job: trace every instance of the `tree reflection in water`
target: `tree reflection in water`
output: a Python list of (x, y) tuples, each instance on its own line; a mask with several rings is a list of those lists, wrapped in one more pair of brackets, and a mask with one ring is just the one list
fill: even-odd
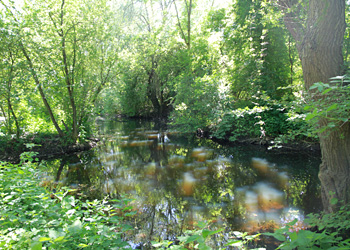
[[(317, 174), (320, 156), (314, 157), (299, 153), (282, 154), (278, 152), (268, 151), (263, 147), (247, 146), (224, 147), (206, 140), (161, 129), (156, 123), (134, 121), (125, 122), (111, 121), (99, 124), (101, 142), (98, 147), (90, 151), (51, 161), (48, 174), (63, 185), (75, 187), (80, 185), (82, 194), (95, 198), (101, 198), (107, 195), (112, 198), (125, 194), (133, 198), (132, 207), (138, 213), (128, 221), (136, 229), (129, 237), (134, 243), (160, 239), (174, 239), (188, 229), (193, 229), (199, 220), (208, 223), (213, 227), (224, 227), (229, 230), (260, 231), (269, 225), (279, 225), (301, 216), (303, 212), (313, 212), (320, 208)], [(227, 239), (229, 235), (224, 233), (221, 236)]]

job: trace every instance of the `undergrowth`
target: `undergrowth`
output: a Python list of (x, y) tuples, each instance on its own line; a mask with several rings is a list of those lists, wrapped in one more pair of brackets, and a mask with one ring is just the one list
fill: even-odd
[(68, 195), (69, 189), (63, 189), (51, 194), (45, 188), (38, 186), (38, 178), (40, 173), (37, 169), (38, 164), (32, 160), (36, 153), (30, 152), (22, 154), (20, 165), (13, 165), (9, 163), (0, 163), (0, 177), (2, 181), (0, 183), (0, 249), (29, 249), (33, 250), (50, 249), (119, 249), (121, 248), (130, 249), (127, 242), (123, 240), (123, 235), (126, 231), (131, 229), (131, 227), (123, 223), (124, 217), (119, 215), (123, 208), (127, 206), (128, 200), (90, 200), (83, 201), (72, 196)]

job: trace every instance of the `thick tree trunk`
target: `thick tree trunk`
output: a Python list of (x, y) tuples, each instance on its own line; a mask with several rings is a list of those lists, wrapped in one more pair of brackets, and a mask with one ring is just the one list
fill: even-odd
[(327, 83), (331, 77), (342, 75), (343, 61), (342, 47), (343, 43), (346, 24), (345, 21), (345, 0), (325, 0), (321, 1), (317, 0), (309, 0), (309, 10), (305, 33), (303, 39), (298, 47), (299, 55), (301, 60), (306, 90), (309, 89), (314, 83), (319, 82)]
[[(339, 208), (338, 204), (331, 204), (330, 200), (334, 197), (346, 204), (350, 204), (350, 124), (348, 123), (340, 127), (329, 135), (320, 135), (320, 142), (322, 154), (322, 163), (320, 167), (319, 176), (322, 186), (322, 199), (325, 211), (330, 212), (334, 212)], [(327, 123), (327, 121), (323, 119), (322, 123)]]
[(162, 116), (161, 111), (161, 106), (158, 99), (157, 95), (157, 91), (158, 87), (155, 83), (156, 83), (157, 79), (154, 79), (157, 77), (155, 73), (153, 68), (152, 68), (150, 73), (149, 71), (149, 76), (147, 88), (147, 96), (151, 102), (153, 106), (155, 115), (158, 117)]
[[(293, 36), (296, 41), (299, 54), (301, 60), (306, 90), (315, 83), (320, 82), (327, 83), (331, 77), (342, 75), (343, 61), (342, 47), (344, 38), (344, 34), (346, 25), (345, 20), (345, 0), (309, 0), (309, 10), (305, 28), (294, 19), (297, 13), (290, 12), (291, 8), (297, 1), (282, 0), (278, 2), (285, 12), (284, 19), (286, 26)], [(319, 177), (321, 181), (322, 189), (322, 198), (325, 211), (332, 212), (338, 208), (329, 202), (333, 197), (346, 203), (350, 203), (350, 126), (348, 123), (340, 126), (330, 134), (319, 134), (322, 154), (322, 163), (320, 167)], [(327, 126), (328, 120), (326, 119), (321, 119), (319, 126)]]

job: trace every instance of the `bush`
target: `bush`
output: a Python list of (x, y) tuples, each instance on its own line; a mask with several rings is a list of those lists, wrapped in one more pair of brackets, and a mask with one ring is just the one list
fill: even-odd
[(346, 205), (341, 207), (338, 212), (330, 214), (310, 214), (308, 219), (306, 219), (304, 223), (308, 223), (310, 230), (303, 230), (297, 231), (293, 229), (293, 225), (298, 221), (296, 220), (287, 224), (285, 227), (277, 230), (273, 233), (264, 233), (267, 235), (272, 236), (283, 242), (278, 249), (290, 250), (297, 249), (323, 249), (328, 250), (350, 249), (350, 237), (349, 239), (350, 223), (349, 219), (350, 213), (350, 205)]
[(130, 229), (130, 227), (122, 223), (123, 217), (117, 216), (115, 211), (120, 211), (127, 202), (115, 200), (106, 202), (106, 200), (83, 201), (72, 196), (68, 195), (69, 189), (63, 189), (55, 193), (50, 194), (46, 189), (38, 186), (38, 179), (40, 172), (36, 169), (37, 163), (32, 163), (33, 152), (22, 154), (20, 165), (14, 165), (6, 163), (0, 163), (0, 177), (2, 181), (0, 183), (0, 249), (44, 249), (92, 249), (110, 249), (129, 248), (128, 243), (123, 241), (122, 236), (125, 231)]
[(278, 137), (286, 142), (288, 141), (307, 137), (307, 132), (310, 128), (304, 119), (304, 115), (296, 113), (293, 109), (287, 108), (277, 104), (272, 105), (258, 106), (251, 108), (246, 107), (245, 109), (239, 108), (225, 113), (219, 121), (213, 127), (213, 136), (214, 136), (220, 139), (224, 139), (232, 141), (247, 137), (254, 138), (274, 138)]
[(194, 80), (189, 76), (184, 76), (181, 83), (178, 84), (177, 89), (177, 94), (173, 112), (171, 113), (172, 125), (182, 132), (194, 132), (199, 128), (203, 128), (209, 126), (216, 112), (219, 100), (217, 92), (217, 79), (209, 77), (198, 78)]

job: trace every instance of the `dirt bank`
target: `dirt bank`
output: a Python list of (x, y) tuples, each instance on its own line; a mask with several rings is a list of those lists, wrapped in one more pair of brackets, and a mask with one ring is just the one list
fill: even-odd
[[(98, 139), (89, 139), (82, 143), (69, 144), (65, 142), (61, 139), (55, 136), (31, 136), (21, 140), (13, 139), (5, 141), (1, 141), (0, 146), (0, 161), (8, 161), (14, 163), (18, 163), (20, 159), (20, 154), (26, 151), (38, 152), (37, 158), (42, 159), (47, 159), (55, 157), (61, 155), (74, 153), (88, 150), (96, 146)], [(31, 147), (32, 144), (36, 145)]]

